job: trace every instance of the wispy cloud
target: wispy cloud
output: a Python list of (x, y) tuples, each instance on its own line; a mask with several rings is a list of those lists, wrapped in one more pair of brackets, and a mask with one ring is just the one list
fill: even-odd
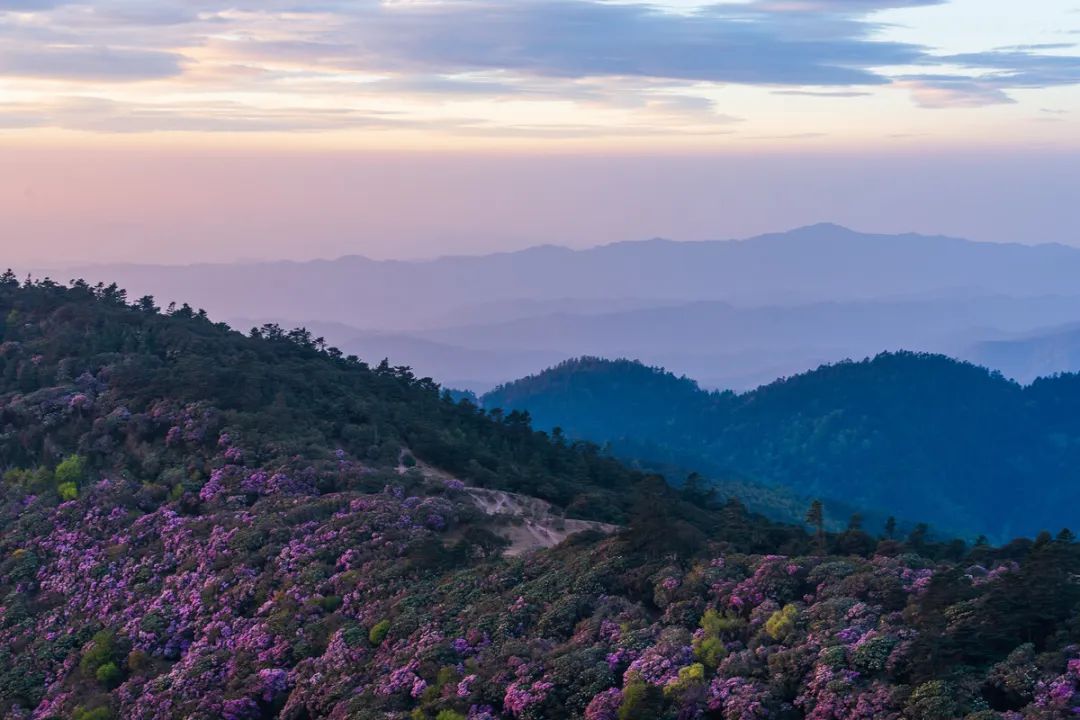
[(1000, 88), (982, 81), (965, 77), (942, 75), (910, 76), (903, 81), (903, 85), (910, 89), (913, 100), (921, 107), (933, 109), (967, 108), (982, 107), (990, 105), (1013, 104), (1014, 100)]
[(115, 81), (119, 82), (174, 77), (182, 73), (183, 56), (177, 54), (152, 50), (82, 47), (52, 47), (38, 48), (16, 47), (0, 49), (0, 75), (42, 78)]
[[(248, 59), (268, 60), (285, 58), (324, 67), (442, 74), (475, 70), (512, 70), (543, 77), (633, 76), (676, 80), (791, 85), (857, 85), (889, 82), (873, 68), (917, 61), (923, 53), (916, 46), (870, 39), (873, 26), (861, 17), (880, 8), (933, 4), (906, 0), (802, 2), (753, 2), (746, 4), (717, 4), (691, 14), (667, 13), (653, 6), (580, 0), (515, 0), (400, 2), (365, 0), (302, 4), (280, 2), (188, 3), (166, 0), (151, 4), (100, 0), (76, 3), (18, 1), (21, 9), (55, 10), (45, 22), (108, 46), (100, 32), (102, 24), (128, 25), (192, 24), (187, 38), (172, 32), (150, 32), (144, 41), (217, 43)], [(213, 17), (227, 26), (214, 33), (203, 25)]]
[[(868, 97), (886, 88), (906, 88), (918, 107), (938, 109), (1013, 104), (1012, 90), (1080, 85), (1080, 58), (1068, 43), (1018, 44), (975, 53), (949, 54), (913, 43), (884, 39), (881, 11), (945, 6), (947, 0), (729, 0), (678, 12), (663, 5), (590, 0), (57, 0), (0, 0), (0, 75), (34, 95), (33, 81), (93, 82), (86, 96), (109, 98), (109, 86), (142, 82), (150, 87), (143, 100), (110, 99), (140, 109), (132, 119), (115, 112), (90, 112), (82, 122), (59, 108), (44, 84), (37, 90), (39, 110), (17, 116), (117, 132), (181, 127), (303, 130), (368, 121), (379, 107), (406, 114), (403, 105), (425, 108), (414, 119), (425, 124), (439, 114), (452, 132), (461, 129), (449, 121), (454, 104), (489, 102), (491, 127), (577, 127), (559, 104), (623, 113), (627, 128), (655, 122), (673, 132), (723, 132), (721, 127), (747, 115), (741, 108), (720, 106), (716, 92), (728, 86), (757, 86), (779, 96), (827, 99)], [(545, 102), (545, 115), (533, 121), (497, 119), (500, 106)], [(315, 97), (343, 100), (332, 112)]]
[(971, 74), (929, 74), (905, 76), (899, 79), (912, 89), (914, 99), (919, 105), (930, 108), (973, 107), (1000, 104), (1010, 104), (1016, 101), (1008, 94), (1009, 90), (1048, 88), (1080, 84), (1080, 55), (1049, 55), (1034, 51), (1043, 48), (1061, 49), (1074, 47), (1070, 45), (1052, 44), (1030, 49), (1017, 48), (936, 57), (940, 64), (968, 69)]
[(771, 94), (782, 96), (833, 98), (844, 98), (865, 97), (873, 94), (869, 92), (853, 90), (835, 90), (831, 91), (813, 90), (774, 90)]

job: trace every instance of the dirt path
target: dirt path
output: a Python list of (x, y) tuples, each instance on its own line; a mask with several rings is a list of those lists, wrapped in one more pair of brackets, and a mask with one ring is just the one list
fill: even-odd
[(534, 550), (553, 547), (572, 535), (589, 530), (594, 530), (609, 534), (619, 531), (619, 526), (597, 522), (564, 518), (552, 512), (551, 504), (537, 498), (497, 490), (469, 487), (465, 488), (477, 506), (488, 515), (509, 517), (521, 520), (499, 528), (498, 533), (512, 543), (504, 553), (508, 556), (518, 556)]
[[(495, 528), (496, 533), (511, 543), (504, 553), (508, 556), (517, 556), (539, 549), (554, 547), (571, 535), (590, 530), (594, 530), (609, 534), (619, 531), (619, 526), (605, 523), (565, 518), (553, 511), (552, 504), (534, 497), (504, 491), (466, 486), (464, 491), (468, 493), (476, 506), (489, 516), (507, 518), (512, 520)], [(428, 481), (445, 482), (456, 479), (453, 475), (428, 465), (417, 459), (415, 467)], [(401, 449), (397, 473), (402, 475), (409, 471), (403, 461), (410, 451)]]

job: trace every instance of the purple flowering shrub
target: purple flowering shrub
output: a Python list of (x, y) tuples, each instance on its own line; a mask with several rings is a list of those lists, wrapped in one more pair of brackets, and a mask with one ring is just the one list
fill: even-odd
[[(0, 654), (18, 659), (21, 686), (8, 673), (0, 686), (8, 717), (66, 717), (80, 707), (104, 707), (112, 718), (265, 718), (436, 717), (439, 713), (498, 718), (714, 717), (726, 720), (945, 717), (1058, 718), (1080, 707), (1080, 646), (1020, 645), (946, 688), (925, 680), (918, 642), (929, 629), (917, 621), (938, 591), (911, 556), (836, 559), (731, 553), (712, 557), (656, 560), (626, 553), (619, 537), (592, 540), (516, 559), (470, 560), (456, 548), (463, 526), (481, 521), (465, 502), (443, 495), (417, 496), (390, 484), (385, 491), (311, 494), (245, 490), (246, 472), (228, 470), (219, 478), (222, 490), (188, 513), (180, 500), (141, 510), (138, 482), (117, 480), (96, 484), (75, 501), (55, 506), (38, 499), (23, 507), (15, 532), (6, 531), (0, 611)], [(1010, 576), (980, 583), (956, 569), (957, 610), (1001, 601), (990, 593)], [(906, 597), (874, 598), (887, 579), (897, 579)], [(701, 652), (704, 637), (712, 640), (708, 663)], [(937, 643), (950, 636), (948, 628), (938, 628)]]

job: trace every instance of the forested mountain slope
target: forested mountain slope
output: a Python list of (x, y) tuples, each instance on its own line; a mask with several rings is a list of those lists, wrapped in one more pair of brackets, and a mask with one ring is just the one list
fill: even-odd
[[(131, 305), (116, 287), (20, 285), (9, 275), (0, 279), (0, 693), (0, 718), (19, 719), (245, 720), (343, 718), (406, 720), (766, 718), (1042, 719), (1067, 717), (1080, 702), (1079, 549), (1069, 533), (1001, 547), (930, 543), (922, 527), (904, 538), (872, 537), (854, 519), (844, 533), (823, 533), (820, 513), (812, 511), (810, 529), (772, 524), (692, 483), (677, 491), (584, 445), (532, 431), (524, 414), (489, 414), (442, 397), (436, 387), (402, 369), (342, 357), (305, 333), (265, 328), (245, 338), (184, 307), (160, 314), (148, 297)], [(570, 516), (615, 522), (616, 533), (580, 532), (553, 549), (505, 558), (499, 532), (522, 519), (489, 515), (474, 500), (479, 486), (546, 499)]]
[(483, 398), (485, 406), (528, 410), (539, 428), (561, 427), (570, 436), (610, 443), (616, 455), (693, 468), (722, 477), (735, 476), (800, 490), (811, 495), (842, 498), (860, 508), (885, 508), (901, 516), (919, 518), (952, 531), (1003, 538), (1071, 525), (1080, 495), (1076, 468), (1080, 466), (1080, 376), (1064, 375), (1021, 386), (978, 367), (939, 356), (891, 352), (863, 362), (844, 362), (785, 379), (743, 394), (704, 392), (689, 380), (627, 361), (577, 360), (496, 390)]

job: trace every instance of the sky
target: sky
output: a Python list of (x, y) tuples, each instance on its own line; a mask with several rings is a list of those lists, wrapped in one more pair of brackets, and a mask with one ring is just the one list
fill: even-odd
[(688, 240), (740, 236), (826, 220), (884, 232), (913, 230), (995, 241), (1080, 243), (1080, 177), (1080, 0), (732, 0), (727, 2), (552, 0), (0, 0), (0, 245), (12, 262), (123, 260), (146, 262), (324, 257), (353, 253), (379, 257), (415, 257), (512, 249), (538, 243), (584, 246), (656, 235)]

